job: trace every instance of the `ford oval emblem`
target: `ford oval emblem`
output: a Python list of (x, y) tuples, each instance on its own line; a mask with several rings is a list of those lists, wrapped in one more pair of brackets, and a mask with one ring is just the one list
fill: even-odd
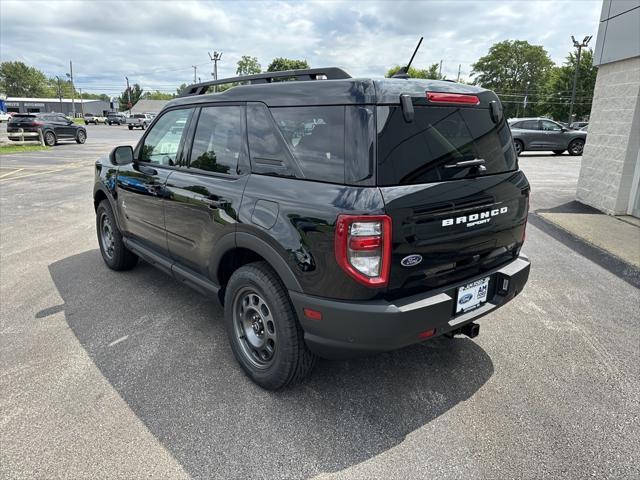
[(404, 257), (401, 261), (401, 265), (407, 267), (411, 267), (421, 263), (422, 259), (422, 256), (418, 254), (414, 254)]
[(464, 304), (470, 301), (473, 297), (474, 296), (470, 293), (469, 293), (462, 296), (459, 301), (459, 304)]

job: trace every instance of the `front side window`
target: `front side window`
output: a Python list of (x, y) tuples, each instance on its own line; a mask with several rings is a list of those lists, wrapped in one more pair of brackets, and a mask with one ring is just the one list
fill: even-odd
[(178, 164), (178, 154), (180, 150), (188, 119), (191, 113), (190, 109), (170, 110), (162, 116), (149, 131), (139, 151), (138, 161), (160, 165), (169, 166), (174, 166)]
[(216, 106), (202, 108), (195, 133), (191, 154), (190, 167), (212, 172), (228, 174), (233, 174), (237, 173), (238, 160), (241, 155), (244, 135), (242, 121), (242, 106)]
[(321, 107), (288, 107), (270, 108), (271, 112), (281, 133), (300, 166), (306, 179), (339, 183), (344, 183), (345, 143), (345, 106), (323, 106)]
[(542, 123), (542, 130), (547, 131), (561, 131), (561, 126), (553, 122), (546, 120), (544, 120), (540, 123)]

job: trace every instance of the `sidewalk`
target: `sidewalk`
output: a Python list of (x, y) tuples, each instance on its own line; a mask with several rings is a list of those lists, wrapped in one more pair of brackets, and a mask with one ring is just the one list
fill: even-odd
[(549, 210), (539, 210), (535, 212), (536, 215), (580, 240), (598, 248), (626, 263), (640, 270), (640, 219), (629, 216), (610, 216), (592, 208), (576, 202), (572, 202)]

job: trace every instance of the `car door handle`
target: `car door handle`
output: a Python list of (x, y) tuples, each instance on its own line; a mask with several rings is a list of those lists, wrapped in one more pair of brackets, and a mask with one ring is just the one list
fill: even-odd
[(219, 200), (207, 199), (204, 201), (210, 209), (215, 209), (213, 210), (220, 208), (224, 209), (225, 208), (230, 204), (228, 201), (224, 200)]
[(157, 175), (157, 170), (153, 168), (143, 165), (138, 165), (138, 167), (139, 171), (147, 175)]

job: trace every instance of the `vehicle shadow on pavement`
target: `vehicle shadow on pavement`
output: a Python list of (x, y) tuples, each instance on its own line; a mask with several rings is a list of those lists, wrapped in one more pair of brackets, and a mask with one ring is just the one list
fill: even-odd
[[(63, 308), (69, 326), (100, 371), (151, 432), (155, 435), (192, 476), (212, 478), (301, 478), (324, 472), (335, 472), (368, 459), (401, 443), (408, 435), (472, 396), (493, 374), (493, 363), (483, 349), (469, 339), (439, 339), (392, 353), (348, 361), (321, 361), (307, 382), (276, 394), (258, 388), (243, 375), (228, 346), (222, 319), (222, 310), (216, 303), (192, 291), (142, 261), (133, 271), (116, 273), (105, 267), (97, 249), (59, 260), (49, 266), (51, 276), (64, 302)], [(53, 305), (35, 315), (39, 322), (47, 321), (47, 315), (60, 310)]]

